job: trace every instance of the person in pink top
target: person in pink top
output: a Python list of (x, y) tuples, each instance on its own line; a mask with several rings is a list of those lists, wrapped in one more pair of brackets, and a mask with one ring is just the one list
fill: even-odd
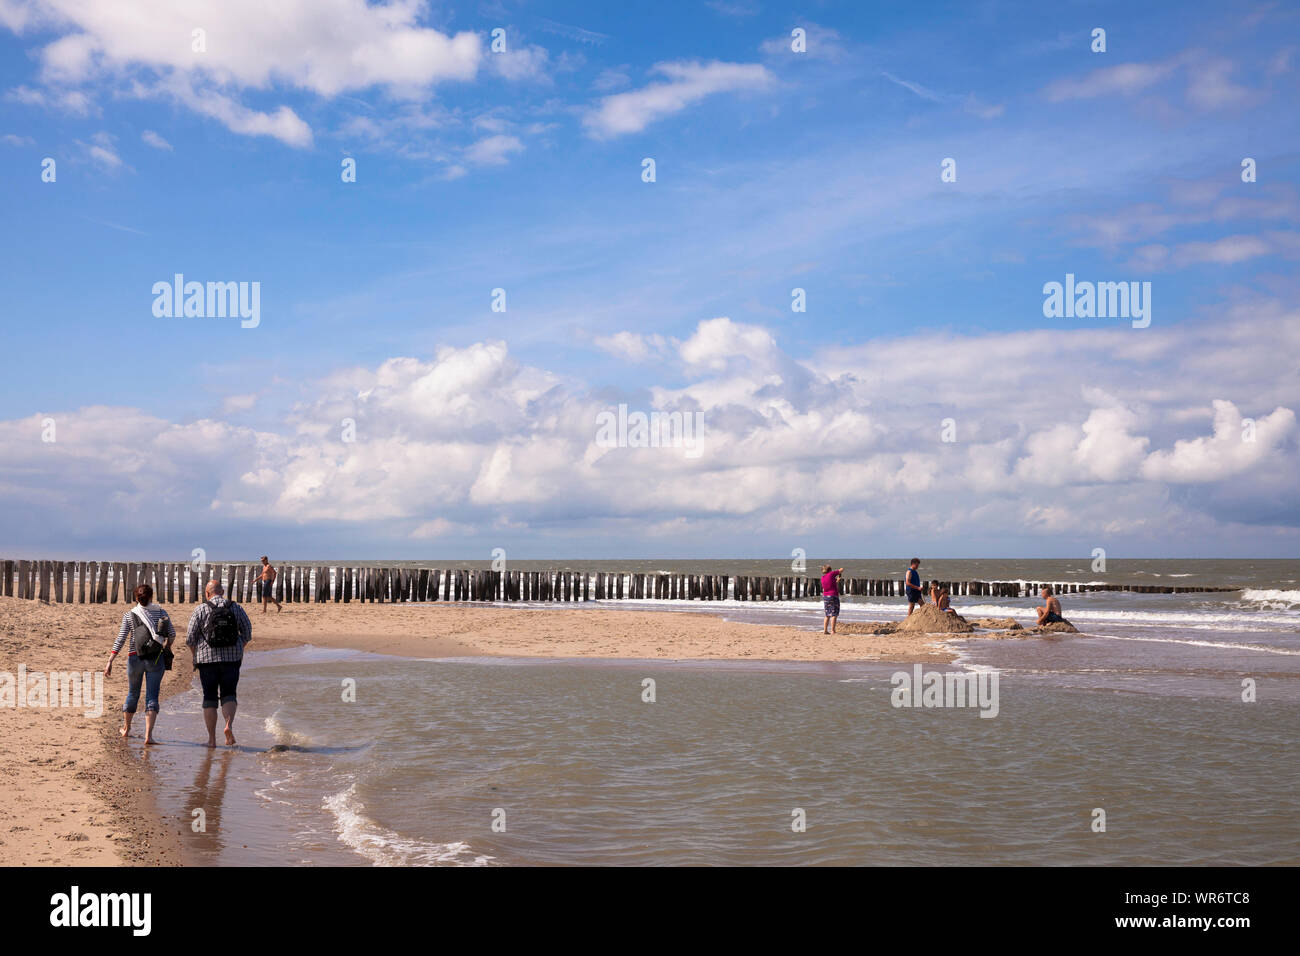
[(824, 634), (834, 634), (838, 615), (840, 611), (839, 590), (840, 576), (844, 569), (833, 570), (829, 564), (822, 567), (821, 587), (824, 609)]

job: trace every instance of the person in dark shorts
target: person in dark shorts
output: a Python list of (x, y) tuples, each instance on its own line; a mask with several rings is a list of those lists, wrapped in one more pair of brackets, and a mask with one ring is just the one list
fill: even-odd
[[(251, 622), (242, 607), (225, 597), (221, 582), (213, 580), (206, 583), (205, 601), (196, 608), (189, 621), (186, 643), (192, 650), (202, 689), (202, 706), (209, 747), (216, 747), (215, 731), (218, 704), (225, 719), (224, 735), (226, 744), (232, 747), (236, 742), (233, 732), (233, 722), (237, 708), (236, 690), (245, 645), (251, 640)], [(235, 632), (228, 643), (223, 642), (217, 637), (229, 620), (229, 615), (233, 615)]]
[(837, 619), (840, 612), (839, 585), (839, 580), (844, 569), (833, 570), (829, 564), (822, 567), (821, 589), (823, 598), (824, 614), (824, 633), (829, 634), (835, 633)]
[(915, 608), (925, 603), (924, 593), (919, 575), (920, 558), (913, 557), (909, 563), (909, 567), (905, 575), (905, 592), (908, 602), (908, 615), (909, 617)]
[(281, 603), (274, 595), (274, 584), (279, 572), (270, 564), (268, 556), (261, 556), (262, 567), (259, 578), (259, 598), (261, 602), (263, 614), (267, 613), (268, 607), (268, 602), (274, 602), (278, 613), (282, 610)]
[(1053, 623), (1066, 623), (1062, 613), (1059, 599), (1054, 596), (1051, 587), (1044, 587), (1040, 593), (1045, 603), (1043, 607), (1036, 609), (1038, 616), (1037, 624), (1041, 625)]

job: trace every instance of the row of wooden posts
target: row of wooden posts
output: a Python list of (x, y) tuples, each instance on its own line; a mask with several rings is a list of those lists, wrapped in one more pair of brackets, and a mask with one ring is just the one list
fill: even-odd
[[(600, 600), (702, 600), (777, 601), (821, 596), (820, 576), (766, 576), (552, 570), (533, 571), (294, 565), (281, 567), (271, 592), (280, 602), (423, 602), (440, 601), (566, 602)], [(227, 594), (242, 602), (261, 600), (259, 564), (214, 564), (198, 569), (186, 564), (3, 560), (3, 595), (55, 603), (107, 603), (130, 602), (137, 584), (150, 583), (157, 600), (169, 603), (201, 600), (201, 587), (211, 579), (222, 581)], [(1231, 591), (1235, 588), (1104, 584), (956, 581), (939, 583), (953, 596), (1023, 597), (1036, 595), (1048, 585), (1058, 594), (1110, 591), (1169, 594)], [(851, 596), (902, 597), (904, 590), (902, 579), (842, 578), (840, 593)]]

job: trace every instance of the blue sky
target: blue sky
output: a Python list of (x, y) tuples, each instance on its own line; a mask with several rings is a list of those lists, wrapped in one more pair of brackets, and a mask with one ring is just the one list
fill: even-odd
[[(209, 552), (468, 557), (502, 546), (522, 556), (839, 553), (1067, 556), (1109, 543), (1131, 556), (1295, 555), (1300, 509), (1292, 477), (1297, 460), (1297, 112), (1300, 12), (1275, 4), (767, 4), (438, 4), (284, 0), (273, 24), (257, 2), (0, 0), (0, 173), (4, 178), (5, 373), (0, 382), (0, 550), (75, 554), (89, 545), (123, 557), (209, 544)], [(593, 416), (622, 402), (635, 409), (701, 411), (710, 437), (705, 453), (594, 446)], [(1043, 286), (1069, 272), (1083, 280), (1151, 282), (1153, 323), (1043, 317)], [(190, 280), (260, 282), (261, 323), (153, 316), (151, 286), (180, 272)], [(343, 418), (358, 422), (356, 443), (336, 440)], [(356, 159), (357, 182), (340, 181), (343, 159)], [(1242, 158), (1256, 160), (1257, 182), (1241, 181)], [(806, 290), (807, 312), (791, 312), (793, 288)], [(506, 312), (490, 310), (492, 289), (506, 289)], [(57, 162), (56, 182), (40, 181), (44, 158)], [(47, 417), (61, 429), (56, 441), (39, 441)], [(806, 31), (806, 53), (790, 49), (793, 29)], [(939, 179), (946, 157), (956, 160), (956, 182)], [(495, 28), (505, 30), (506, 53), (489, 49)], [(1106, 30), (1105, 53), (1090, 50), (1096, 27)], [(656, 182), (641, 181), (645, 157), (656, 161)], [(958, 441), (938, 439), (951, 417)]]

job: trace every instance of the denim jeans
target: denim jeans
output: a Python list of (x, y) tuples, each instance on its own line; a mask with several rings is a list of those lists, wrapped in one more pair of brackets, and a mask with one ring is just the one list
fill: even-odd
[(161, 655), (156, 661), (149, 663), (134, 655), (128, 658), (127, 666), (128, 680), (128, 693), (123, 705), (123, 711), (132, 714), (136, 713), (142, 682), (145, 690), (145, 705), (146, 711), (158, 712), (160, 688), (165, 670), (165, 664)]

